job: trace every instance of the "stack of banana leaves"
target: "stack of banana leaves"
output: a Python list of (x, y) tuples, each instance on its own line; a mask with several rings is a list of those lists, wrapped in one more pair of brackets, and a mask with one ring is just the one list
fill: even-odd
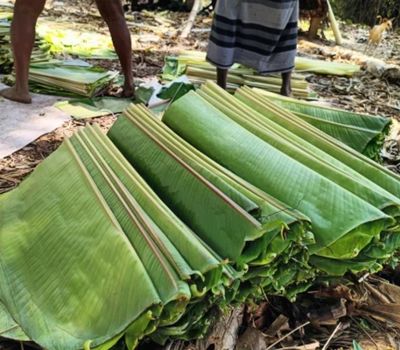
[(44, 94), (67, 96), (75, 97), (79, 96), (84, 97), (93, 97), (106, 90), (118, 75), (118, 72), (108, 71), (102, 68), (92, 66), (82, 61), (64, 61), (52, 60), (47, 62), (35, 63), (31, 63), (30, 68), (29, 79), (31, 91)]
[[(234, 296), (233, 282), (240, 276), (164, 204), (124, 158), (107, 137), (96, 128), (89, 127), (76, 134), (36, 170), (34, 174), (16, 190), (0, 198), (0, 243), (3, 248), (1, 256), (0, 327), (2, 336), (21, 340), (32, 339), (45, 348), (56, 349), (109, 348), (124, 335), (130, 350), (136, 347), (138, 340), (157, 329), (169, 328), (185, 315), (192, 321), (197, 321), (193, 310), (199, 302), (206, 308), (210, 303), (230, 293)], [(260, 225), (230, 200), (223, 198), (221, 194), (209, 191), (205, 185), (198, 191), (205, 193), (204, 197), (213, 202), (214, 216), (212, 224), (219, 216), (229, 222), (228, 226), (242, 235), (230, 245), (237, 247), (247, 239), (251, 239), (264, 233)], [(205, 324), (209, 319), (199, 321)], [(35, 196), (30, 195), (34, 188)]]
[[(295, 71), (325, 75), (347, 76), (350, 77), (362, 70), (360, 66), (356, 64), (337, 62), (328, 61), (302, 57), (296, 57), (295, 64)], [(185, 65), (195, 65), (197, 64), (205, 66), (206, 60), (206, 55), (204, 52), (196, 51), (188, 51), (182, 50), (178, 57), (170, 57), (178, 61), (180, 65), (179, 68), (184, 69)]]
[(95, 126), (82, 129), (39, 166), (34, 173), (15, 190), (0, 197), (0, 265), (0, 328), (2, 337), (33, 341), (48, 349), (109, 349), (123, 338), (129, 349), (134, 349), (141, 339), (149, 337), (162, 345), (169, 339), (191, 339), (204, 336), (215, 317), (215, 310), (251, 299), (260, 299), (270, 294), (293, 298), (317, 281), (325, 282), (347, 274), (379, 271), (384, 263), (395, 262), (395, 254), (399, 247), (400, 184), (399, 178), (368, 158), (250, 88), (240, 88), (234, 96), (208, 82), (197, 92), (190, 92), (173, 103), (160, 121), (142, 105), (131, 105), (106, 136)]
[(253, 89), (265, 100), (270, 100), (282, 107), (290, 111), (298, 117), (337, 139), (370, 158), (379, 161), (380, 155), (386, 137), (390, 133), (391, 122), (390, 118), (360, 114), (295, 99), (275, 94), (259, 89)]
[[(200, 85), (209, 80), (216, 80), (216, 67), (205, 61), (205, 57), (204, 53), (197, 53), (195, 52), (177, 57), (166, 57), (162, 77), (163, 80), (168, 81), (173, 80), (182, 75), (187, 75), (190, 80), (194, 83)], [(282, 79), (280, 75), (272, 75), (266, 76), (258, 75), (253, 69), (237, 64), (236, 64), (229, 70), (227, 82), (227, 87), (231, 92), (243, 85), (260, 88), (270, 92), (279, 93), (281, 89)], [(294, 96), (300, 98), (311, 98), (317, 96), (310, 89), (304, 75), (298, 74), (292, 74), (292, 88)]]
[(380, 269), (382, 263), (395, 259), (393, 255), (400, 245), (399, 222), (400, 186), (399, 177), (353, 149), (323, 132), (249, 88), (240, 88), (234, 97), (220, 89), (214, 83), (208, 83), (197, 93), (192, 92), (175, 102), (165, 115), (163, 121), (173, 130), (200, 151), (245, 180), (282, 202), (289, 208), (296, 209), (309, 219), (315, 239), (315, 244), (309, 245), (310, 261), (315, 268), (327, 275), (341, 275), (349, 271), (355, 272)]
[[(13, 57), (10, 40), (10, 32), (11, 24), (8, 22), (0, 22), (0, 73), (7, 74), (11, 73), (13, 65)], [(49, 50), (49, 45), (45, 44), (40, 37), (36, 37), (33, 51), (31, 61), (33, 63), (46, 61), (50, 59)]]
[[(323, 61), (301, 57), (297, 57), (295, 73), (292, 76), (292, 81), (293, 95), (298, 98), (315, 98), (316, 94), (312, 92), (306, 79), (304, 73), (310, 73), (328, 75), (348, 76), (350, 77), (360, 71), (360, 66), (352, 64)], [(208, 80), (216, 80), (216, 71), (215, 67), (206, 61), (205, 53), (194, 51), (182, 51), (180, 55), (176, 57), (167, 57), (163, 71), (162, 78), (165, 80), (172, 80), (181, 75), (185, 74), (195, 83), (201, 84)], [(261, 89), (275, 93), (279, 93), (282, 81), (280, 75), (275, 75), (265, 76), (259, 75), (252, 69), (241, 65), (235, 64), (230, 70), (228, 76), (228, 89), (232, 91), (243, 85)]]
[[(184, 142), (142, 107), (132, 107), (110, 135), (118, 135), (121, 129), (129, 135), (138, 135), (137, 155), (146, 161), (136, 168), (142, 170), (160, 164), (153, 181), (146, 182), (107, 137), (94, 127), (87, 127), (68, 140), (51, 156), (16, 190), (0, 197), (0, 243), (2, 247), (0, 279), (0, 327), (3, 337), (21, 340), (33, 340), (45, 348), (58, 349), (109, 348), (124, 336), (129, 349), (134, 349), (140, 339), (148, 335), (161, 344), (168, 339), (192, 339), (204, 335), (212, 321), (215, 308), (268, 293), (283, 295), (306, 289), (315, 275), (308, 263), (307, 242), (312, 243), (308, 220), (295, 210), (289, 211), (280, 203), (212, 161)], [(169, 193), (175, 188), (177, 193), (163, 200), (153, 191), (164, 185)], [(161, 140), (169, 140), (164, 148)]]

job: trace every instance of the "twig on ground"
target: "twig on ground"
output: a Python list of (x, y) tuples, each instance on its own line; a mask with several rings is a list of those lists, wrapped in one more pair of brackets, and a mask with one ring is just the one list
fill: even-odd
[(342, 327), (342, 323), (340, 322), (335, 329), (327, 341), (322, 349), (323, 350), (327, 350), (329, 345), (330, 345), (331, 342), (337, 333), (341, 328)]
[(271, 345), (265, 350), (270, 350), (274, 348), (277, 345), (294, 333), (305, 327), (311, 323), (310, 321), (309, 321), (305, 323), (296, 328), (292, 331), (287, 334)]

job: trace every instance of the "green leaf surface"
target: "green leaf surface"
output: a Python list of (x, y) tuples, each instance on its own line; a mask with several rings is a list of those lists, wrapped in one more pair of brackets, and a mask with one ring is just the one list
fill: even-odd
[(132, 103), (132, 99), (126, 98), (104, 97), (79, 99), (74, 99), (67, 101), (57, 102), (54, 106), (70, 115), (74, 118), (79, 120), (81, 119), (94, 118), (108, 115), (113, 114), (119, 114)]
[(346, 144), (361, 153), (363, 153), (373, 159), (379, 159), (379, 155), (386, 135), (388, 134), (391, 123), (390, 119), (377, 116), (364, 115), (318, 105), (307, 102), (285, 97), (262, 90), (256, 89), (257, 92), (286, 109), (293, 112), (295, 115), (340, 141)]
[[(190, 93), (174, 103), (164, 116), (163, 121), (181, 136), (209, 156), (241, 177), (285, 203), (290, 207), (300, 210), (311, 219), (316, 239), (316, 245), (312, 248), (315, 253), (334, 257), (340, 259), (357, 256), (360, 251), (390, 223), (390, 219), (379, 210), (353, 194), (302, 164), (299, 160), (292, 158), (259, 138), (231, 120), (200, 97), (193, 93)], [(341, 240), (346, 241), (352, 237), (354, 245), (341, 244)], [(332, 218), (341, 217), (340, 223)]]
[[(146, 129), (139, 121), (126, 117), (118, 119), (108, 134), (111, 139), (129, 161), (148, 182), (169, 207), (218, 253), (224, 258), (239, 260), (246, 241), (262, 236), (261, 224), (254, 219), (202, 176), (193, 169), (174, 153), (166, 149), (156, 135), (152, 135), (152, 130)], [(180, 191), (183, 186), (187, 191)]]

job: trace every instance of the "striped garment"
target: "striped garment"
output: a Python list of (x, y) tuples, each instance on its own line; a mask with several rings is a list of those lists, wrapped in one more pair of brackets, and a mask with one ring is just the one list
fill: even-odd
[(299, 9), (298, 0), (218, 0), (212, 28), (207, 56), (208, 61), (220, 68), (229, 68), (235, 63), (240, 63), (256, 70), (261, 74), (290, 72), (294, 67), (297, 45), (297, 41)]

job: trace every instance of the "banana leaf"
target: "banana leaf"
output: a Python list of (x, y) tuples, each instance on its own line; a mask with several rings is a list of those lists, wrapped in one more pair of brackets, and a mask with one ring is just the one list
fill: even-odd
[[(305, 140), (301, 138), (272, 121), (267, 119), (246, 105), (236, 99), (221, 89), (215, 83), (207, 83), (202, 89), (199, 94), (227, 115), (240, 124), (265, 141), (276, 146), (277, 148), (316, 171), (354, 193), (375, 206), (383, 210), (389, 211), (392, 216), (400, 204), (399, 199), (386, 191), (341, 162), (322, 151)], [(357, 179), (357, 184), (352, 183)]]
[(21, 328), (10, 315), (3, 304), (0, 301), (0, 337), (12, 339), (20, 341), (29, 341), (30, 339), (26, 335)]
[[(366, 183), (366, 185), (374, 187), (374, 191), (378, 190), (377, 185), (386, 191), (385, 197), (389, 192), (399, 199), (399, 185), (398, 176), (388, 171), (383, 167), (333, 138), (325, 134), (299, 118), (273, 104), (267, 100), (261, 98), (258, 94), (252, 96), (251, 89), (242, 89), (237, 92), (236, 97), (259, 112), (263, 117), (271, 120), (316, 146), (312, 152), (317, 154), (322, 151), (332, 156), (327, 158), (326, 154), (321, 156), (327, 161), (338, 166), (347, 172), (356, 176), (363, 175), (363, 182), (367, 179), (374, 181), (375, 185)], [(380, 240), (375, 240), (363, 251), (359, 254), (358, 263), (363, 264), (376, 265), (377, 259), (379, 263), (389, 263), (393, 258), (393, 254), (399, 249), (398, 234), (398, 230), (395, 225), (394, 228), (386, 231), (382, 234)], [(398, 214), (396, 209), (392, 212), (392, 208), (388, 208), (384, 210), (398, 221)], [(343, 168), (344, 163), (348, 168)], [(327, 262), (326, 266), (332, 263)], [(375, 253), (371, 255), (371, 250)], [(339, 164), (336, 160), (340, 160)]]
[(389, 118), (359, 114), (339, 109), (313, 104), (309, 102), (297, 100), (268, 92), (260, 89), (256, 89), (257, 93), (266, 97), (270, 100), (288, 110), (300, 118), (356, 150), (374, 160), (378, 160), (386, 135), (389, 133), (391, 122)]
[(56, 107), (61, 110), (70, 115), (75, 119), (84, 119), (110, 115), (111, 114), (119, 114), (132, 103), (132, 99), (126, 98), (104, 97), (97, 97), (95, 98), (84, 98), (74, 99), (67, 101), (62, 101), (55, 104), (55, 108)]
[[(260, 266), (268, 265), (269, 273), (263, 280), (267, 286), (265, 279), (269, 279), (269, 288), (265, 288), (269, 294), (282, 294), (287, 295), (287, 290), (298, 284), (303, 284), (314, 276), (307, 264), (308, 253), (303, 244), (310, 238), (307, 234), (307, 219), (296, 211), (290, 212), (285, 211), (285, 207), (276, 200), (242, 180), (201, 153), (180, 138), (162, 123), (155, 118), (146, 108), (139, 106), (132, 106), (125, 112), (126, 118), (134, 121), (130, 127), (134, 128), (134, 123), (140, 124), (159, 139), (160, 143), (178, 156), (245, 210), (250, 213), (265, 226), (269, 228), (268, 233), (263, 239), (252, 243), (247, 252), (253, 255), (253, 260), (248, 262), (250, 270), (255, 269), (260, 270)], [(109, 135), (116, 140), (125, 140), (115, 142), (128, 144), (123, 149), (136, 149), (132, 138), (127, 138), (120, 134), (120, 129), (114, 127)], [(283, 264), (291, 266), (292, 274), (290, 281), (282, 280), (279, 269)], [(257, 274), (250, 273), (243, 279), (260, 282)], [(129, 129), (128, 125), (124, 125), (123, 130)], [(171, 201), (176, 194), (169, 196)], [(207, 236), (207, 243), (212, 244)], [(154, 168), (158, 163), (152, 162)]]
[[(182, 199), (184, 195), (193, 198), (198, 198), (193, 193), (182, 193), (175, 185), (163, 179), (162, 185), (158, 185), (159, 175), (166, 172), (160, 164), (167, 164), (166, 158), (154, 157), (157, 148), (150, 153), (147, 149), (146, 142), (138, 133), (134, 133), (134, 128), (146, 128), (146, 132), (156, 138), (163, 148), (171, 147), (170, 151), (181, 159), (187, 161), (189, 166), (194, 168), (216, 186), (245, 209), (254, 214), (254, 205), (245, 200), (233, 190), (229, 189), (229, 185), (210, 172), (208, 167), (203, 168), (196, 163), (200, 160), (195, 160), (182, 150), (179, 143), (172, 144), (166, 139), (152, 122), (156, 120), (136, 111), (140, 107), (131, 107), (126, 113), (125, 121), (131, 120), (131, 125), (120, 118), (110, 132), (110, 136), (127, 158), (140, 170), (142, 175), (157, 189), (158, 193), (180, 216), (189, 225), (201, 220), (195, 217), (201, 217), (198, 210), (191, 210), (196, 203)], [(284, 239), (277, 234), (281, 231), (270, 225), (268, 234), (252, 243), (248, 241), (247, 248), (242, 251), (242, 256), (233, 260), (233, 263), (243, 261), (247, 262), (251, 266), (259, 266), (265, 264), (277, 263), (263, 280), (268, 279), (269, 283), (265, 282), (271, 293), (288, 295), (287, 286), (292, 283), (290, 292), (293, 297), (301, 284), (307, 283), (313, 276), (306, 262), (307, 253), (301, 248), (293, 249), (289, 247), (294, 240), (305, 242), (304, 231), (294, 230), (288, 234), (288, 238)], [(269, 225), (282, 223), (277, 218), (284, 215), (285, 208), (274, 207), (258, 194), (250, 199), (258, 199), (258, 203), (263, 204), (264, 219)], [(217, 244), (224, 238), (205, 234), (201, 237), (220, 254), (227, 254), (228, 245), (216, 245), (215, 239), (218, 239)], [(293, 266), (293, 278), (289, 281), (282, 281), (282, 264)], [(208, 213), (208, 222), (215, 217), (209, 207), (201, 209)], [(242, 247), (242, 240), (238, 234), (233, 234)], [(196, 232), (203, 233), (203, 228), (197, 227)], [(153, 125), (146, 127), (146, 119)], [(183, 211), (191, 209), (190, 216)], [(293, 254), (283, 253), (286, 249)], [(274, 259), (278, 256), (283, 259)], [(299, 265), (299, 261), (305, 262)], [(174, 176), (179, 178), (184, 176)], [(184, 207), (181, 203), (185, 203)]]
[[(124, 116), (123, 118), (119, 118), (109, 132), (109, 136), (128, 161), (134, 166), (167, 205), (212, 248), (222, 257), (234, 261), (245, 263), (248, 258), (243, 255), (246, 242), (256, 240), (263, 236), (265, 231), (260, 223), (184, 161), (176, 154), (165, 147), (156, 135), (152, 135), (152, 130), (144, 128), (138, 120)], [(180, 190), (184, 187), (185, 191)]]
[[(287, 154), (297, 159), (301, 159), (304, 164), (342, 186), (390, 215), (397, 221), (399, 217), (399, 204), (398, 197), (394, 196), (349, 167), (282, 127), (264, 117), (223, 91), (214, 84), (208, 83), (202, 89), (199, 94), (219, 109), (264, 140), (276, 146)], [(372, 265), (376, 265), (377, 260), (381, 262), (387, 262), (399, 248), (399, 233), (397, 224), (382, 234), (379, 240), (375, 240), (357, 256), (357, 260), (364, 263), (368, 262)], [(309, 153), (308, 157), (304, 152)]]
[(19, 325), (28, 337), (44, 347), (54, 349), (110, 348), (124, 334), (127, 344), (134, 348), (139, 339), (153, 332), (156, 328), (171, 325), (181, 318), (190, 299), (200, 298), (218, 285), (229, 285), (235, 277), (233, 269), (223, 267), (221, 259), (171, 212), (123, 158), (112, 144), (98, 129), (89, 127), (68, 140), (51, 156), (16, 190), (0, 197), (0, 243), (4, 249), (1, 256), (0, 289), (0, 329), (11, 338), (22, 338), (23, 334), (13, 334)]
[(302, 159), (295, 159), (273, 145), (266, 142), (237, 124), (195, 93), (190, 93), (171, 106), (164, 116), (163, 121), (186, 140), (218, 162), (246, 180), (285, 203), (290, 207), (298, 209), (311, 219), (316, 241), (310, 248), (313, 254), (336, 259), (349, 259), (357, 257), (360, 251), (382, 232), (394, 225), (395, 220), (361, 198), (302, 163)]
[[(67, 143), (37, 169), (35, 173), (15, 191), (1, 197), (1, 216), (0, 236), (1, 246), (5, 247), (0, 258), (2, 267), (0, 274), (1, 283), (0, 298), (10, 314), (32, 340), (47, 348), (58, 349), (80, 349), (89, 341), (93, 345), (99, 345), (123, 331), (146, 310), (162, 302), (137, 255), (86, 172), (82, 172), (81, 163)], [(47, 177), (60, 179), (60, 183), (44, 181)], [(131, 275), (135, 274), (136, 286), (132, 288)], [(139, 300), (133, 296), (140, 290), (143, 294)], [(35, 197), (26, 194), (32, 192), (32, 187), (36, 190)], [(63, 214), (68, 209), (68, 225)], [(114, 302), (106, 303), (111, 293)], [(26, 198), (31, 198), (34, 203), (29, 203)], [(70, 191), (75, 187), (80, 191)]]
[(105, 70), (101, 68), (89, 66), (81, 66), (60, 61), (52, 61), (43, 63), (31, 64), (30, 68), (29, 80), (33, 91), (36, 92), (46, 94), (65, 95), (69, 96), (74, 95), (87, 97), (91, 98), (105, 90), (111, 83), (117, 77), (118, 73)]
[(242, 88), (237, 91), (235, 96), (242, 101), (258, 112), (266, 118), (271, 120), (285, 128), (301, 138), (306, 140), (313, 145), (354, 170), (359, 173), (398, 198), (400, 198), (400, 177), (394, 173), (372, 160), (332, 137), (322, 132), (318, 129), (308, 123), (297, 117), (289, 111), (282, 108), (270, 101), (264, 98), (256, 92), (246, 88)]

